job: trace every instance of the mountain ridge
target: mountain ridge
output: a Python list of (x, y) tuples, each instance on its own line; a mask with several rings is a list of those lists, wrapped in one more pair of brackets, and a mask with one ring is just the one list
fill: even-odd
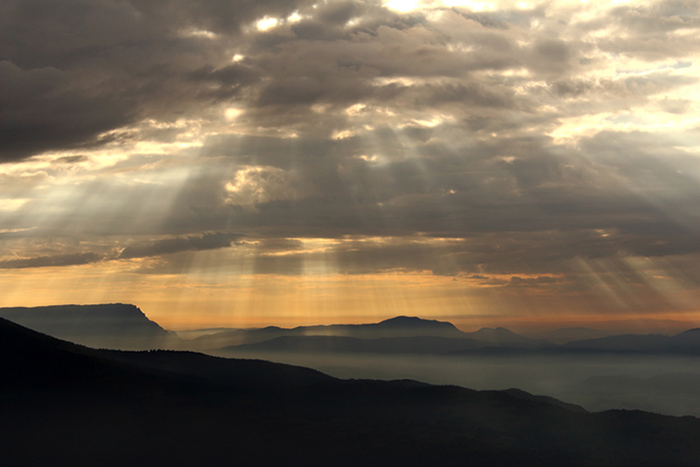
[(179, 339), (175, 333), (166, 330), (146, 316), (141, 309), (134, 305), (121, 303), (112, 303), (108, 304), (76, 305), (59, 305), (35, 307), (12, 307), (0, 308), (0, 317), (42, 333), (73, 342), (94, 347), (141, 349), (156, 348), (177, 345)]
[(375, 323), (359, 324), (342, 324), (299, 326), (292, 328), (282, 328), (275, 326), (246, 330), (234, 330), (201, 336), (188, 342), (196, 349), (202, 350), (211, 349), (217, 349), (234, 345), (255, 344), (281, 337), (294, 336), (298, 337), (321, 336), (348, 337), (352, 338), (373, 339), (396, 337), (409, 337), (424, 336), (460, 338), (467, 337), (465, 333), (449, 322), (405, 316), (401, 315)]
[[(437, 386), (405, 381), (339, 380), (305, 369), (266, 362), (217, 359), (205, 355), (173, 351), (129, 352), (91, 349), (52, 338), (0, 319), (0, 374), (6, 376), (0, 384), (0, 409), (4, 423), (0, 424), (0, 455), (5, 465), (70, 465), (74, 466), (163, 465), (230, 465), (232, 459), (247, 465), (428, 465), (463, 465), (465, 459), (483, 466), (637, 466), (697, 465), (700, 460), (700, 419), (671, 417), (635, 411), (588, 412), (576, 406), (514, 389), (503, 391), (478, 391), (452, 386)], [(244, 365), (256, 373), (266, 392), (247, 384), (244, 377), (231, 377), (222, 368)], [(280, 378), (266, 378), (271, 372)]]
[[(581, 328), (558, 330), (552, 334), (554, 342), (534, 336), (521, 335), (503, 327), (484, 327), (476, 331), (463, 332), (450, 322), (400, 315), (374, 323), (300, 326), (289, 328), (275, 326), (247, 329), (224, 329), (199, 335), (196, 330), (190, 331), (196, 338), (180, 339), (175, 332), (166, 330), (150, 319), (137, 306), (121, 303), (90, 305), (57, 305), (53, 306), (0, 308), (0, 316), (52, 336), (89, 346), (129, 350), (172, 349), (203, 351), (231, 350), (235, 346), (254, 346), (240, 348), (253, 350), (257, 344), (260, 349), (276, 347), (289, 349), (305, 347), (308, 352), (316, 346), (319, 351), (334, 350), (369, 352), (370, 347), (381, 353), (391, 353), (391, 348), (400, 353), (462, 354), (466, 353), (491, 354), (543, 353), (548, 354), (623, 353), (700, 355), (700, 328), (690, 329), (672, 336), (657, 334), (621, 334), (583, 339), (570, 339), (576, 334), (590, 334), (598, 331)], [(374, 340), (383, 339), (376, 342), (343, 341), (339, 338)], [(410, 348), (410, 339), (414, 339), (414, 349)], [(295, 339), (276, 340), (283, 337)], [(563, 337), (569, 331), (569, 338)]]

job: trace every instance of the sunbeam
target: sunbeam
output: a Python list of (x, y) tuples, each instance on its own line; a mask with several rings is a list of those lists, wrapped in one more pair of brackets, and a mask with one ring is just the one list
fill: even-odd
[[(567, 323), (698, 321), (699, 186), (697, 7), (687, 2), (471, 1), (422, 1), (293, 2), (226, 8), (183, 1), (183, 9), (112, 1), (82, 6), (87, 14), (67, 20), (55, 4), (56, 15), (27, 16), (12, 7), (0, 21), (14, 45), (1, 54), (0, 179), (0, 306), (134, 302), (165, 327), (242, 326), (351, 322), (408, 314), (449, 319), (465, 326), (505, 324), (550, 328)], [(120, 18), (101, 35), (89, 18)], [(45, 39), (32, 41), (30, 31), (47, 31)], [(65, 27), (75, 36), (55, 33)]]

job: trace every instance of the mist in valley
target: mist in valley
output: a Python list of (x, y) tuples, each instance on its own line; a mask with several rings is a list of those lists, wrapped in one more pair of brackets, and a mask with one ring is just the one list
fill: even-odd
[(480, 390), (498, 390), (516, 388), (535, 394), (552, 396), (566, 402), (577, 404), (591, 411), (614, 409), (634, 409), (679, 416), (686, 415), (700, 416), (700, 358), (693, 356), (618, 354), (590, 355), (500, 355), (456, 356), (353, 354), (294, 352), (260, 352), (229, 351), (215, 355), (230, 357), (260, 359), (314, 368), (329, 375), (341, 378), (397, 380), (410, 379), (433, 384), (460, 386)]
[(401, 316), (374, 323), (358, 325), (302, 326), (291, 329), (272, 327), (256, 329), (204, 329), (181, 333), (166, 330), (147, 318), (137, 306), (124, 304), (105, 304), (12, 309), (0, 309), (0, 314), (38, 331), (84, 345), (123, 350), (149, 350), (159, 348), (200, 352), (231, 358), (257, 359), (312, 368), (341, 379), (413, 380), (440, 385), (454, 385), (477, 390), (500, 390), (517, 388), (533, 394), (546, 395), (596, 411), (612, 409), (635, 409), (670, 415), (700, 415), (700, 330), (694, 328), (670, 337), (657, 334), (608, 336), (603, 338), (585, 339), (593, 330), (587, 330), (584, 339), (560, 344), (516, 334), (504, 328), (486, 328), (470, 333), (461, 332), (451, 323)]

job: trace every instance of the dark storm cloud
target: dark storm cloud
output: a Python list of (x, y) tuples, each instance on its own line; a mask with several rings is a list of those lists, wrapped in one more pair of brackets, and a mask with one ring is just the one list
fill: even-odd
[(236, 242), (243, 237), (239, 234), (234, 234), (221, 232), (204, 234), (200, 236), (193, 236), (165, 239), (148, 244), (131, 246), (125, 247), (116, 259), (129, 259), (140, 258), (164, 255), (188, 251), (203, 251), (230, 247), (233, 242)]
[[(198, 29), (235, 38), (242, 25), (266, 15), (287, 15), (304, 2), (282, 1), (239, 1), (235, 2), (182, 0), (162, 1), (111, 1), (98, 2), (75, 0), (56, 2), (44, 0), (7, 0), (0, 7), (0, 142), (0, 161), (19, 160), (43, 151), (100, 145), (106, 142), (99, 135), (144, 118), (172, 119), (212, 100), (233, 95), (239, 87), (250, 83), (256, 75), (242, 67), (225, 66), (215, 71), (225, 55), (227, 40), (213, 41), (195, 34)], [(204, 92), (192, 84), (192, 77), (217, 81), (218, 89)]]
[(131, 119), (132, 108), (118, 97), (100, 90), (90, 89), (94, 83), (80, 84), (78, 73), (64, 72), (51, 67), (23, 70), (10, 61), (0, 61), (0, 103), (2, 110), (0, 117), (0, 140), (2, 144), (0, 155), (2, 161), (17, 160), (45, 150), (94, 146), (101, 143), (99, 134), (123, 125)]
[(15, 269), (70, 266), (90, 264), (103, 260), (104, 257), (95, 253), (78, 253), (76, 254), (66, 254), (29, 258), (15, 259), (0, 261), (0, 269)]
[[(240, 98), (246, 101), (251, 121), (267, 127), (287, 126), (294, 122), (303, 125), (309, 114), (293, 107), (305, 108), (318, 102), (344, 106), (360, 100), (390, 100), (392, 88), (373, 85), (373, 78), (399, 76), (436, 76), (457, 77), (472, 71), (516, 66), (531, 55), (533, 67), (565, 68), (570, 53), (567, 45), (550, 39), (538, 42), (525, 54), (506, 30), (495, 30), (468, 19), (468, 28), (454, 28), (444, 33), (430, 29), (421, 15), (396, 15), (376, 6), (354, 2), (335, 2), (301, 10), (307, 17), (298, 23), (282, 26), (279, 32), (242, 34), (241, 26), (266, 15), (283, 17), (309, 2), (268, 1), (264, 2), (181, 1), (143, 2), (89, 2), (72, 0), (58, 3), (34, 0), (4, 2), (0, 25), (0, 56), (2, 69), (0, 138), (3, 142), (2, 161), (17, 160), (45, 150), (98, 146), (112, 140), (104, 133), (147, 117), (169, 121), (217, 101)], [(433, 104), (440, 99), (474, 100), (481, 105), (498, 99), (499, 90), (489, 91), (475, 82), (465, 87), (434, 91)], [(313, 22), (335, 30), (333, 38), (309, 34), (308, 27)], [(445, 46), (452, 38), (474, 49), (470, 54), (449, 51)], [(230, 63), (231, 51), (238, 42), (248, 53), (242, 63)], [(344, 26), (350, 19), (358, 19), (356, 26)], [(427, 105), (426, 98), (416, 100), (416, 106)]]

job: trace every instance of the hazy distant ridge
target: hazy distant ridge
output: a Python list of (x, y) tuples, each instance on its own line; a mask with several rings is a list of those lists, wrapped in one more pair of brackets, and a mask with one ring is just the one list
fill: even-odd
[(541, 338), (549, 335), (555, 343), (545, 339), (520, 335), (505, 328), (485, 328), (472, 332), (463, 332), (449, 322), (404, 316), (399, 316), (375, 323), (302, 326), (291, 328), (269, 327), (253, 329), (225, 329), (185, 341), (147, 318), (137, 306), (126, 304), (100, 304), (96, 305), (66, 305), (39, 307), (0, 308), (0, 316), (27, 327), (59, 338), (94, 347), (130, 349), (147, 349), (164, 348), (209, 351), (221, 349), (225, 351), (253, 351), (364, 353), (468, 354), (473, 353), (536, 353), (555, 354), (599, 352), (700, 355), (700, 329), (692, 329), (673, 336), (654, 334), (626, 334), (568, 341), (573, 337), (600, 335), (600, 331), (582, 328), (563, 330), (540, 334)]
[[(629, 334), (579, 340), (558, 344), (546, 340), (522, 336), (504, 328), (485, 328), (469, 333), (462, 332), (449, 323), (425, 321), (418, 318), (411, 318), (410, 326), (403, 326), (405, 316), (375, 324), (302, 327), (292, 329), (268, 328), (250, 331), (242, 330), (205, 336), (194, 341), (206, 349), (212, 349), (217, 344), (223, 344), (218, 348), (226, 352), (269, 352), (312, 352), (400, 354), (404, 353), (429, 354), (555, 354), (611, 352), (616, 353), (631, 353), (700, 355), (700, 329), (689, 330), (674, 336)], [(438, 329), (431, 323), (449, 324)], [(392, 323), (402, 323), (401, 327), (394, 327)]]
[(179, 340), (175, 334), (162, 328), (161, 326), (147, 318), (139, 308), (133, 305), (117, 303), (115, 304), (78, 305), (66, 305), (30, 307), (0, 308), (0, 317), (4, 318), (31, 329), (65, 340), (95, 347), (144, 349), (166, 347)]
[(503, 328), (483, 328), (475, 332), (465, 333), (456, 328), (452, 323), (404, 316), (400, 316), (372, 324), (317, 326), (298, 327), (293, 329), (269, 328), (248, 331), (242, 330), (205, 336), (196, 340), (199, 344), (211, 345), (229, 342), (239, 342), (234, 344), (222, 345), (220, 349), (226, 351), (330, 352), (345, 353), (410, 353), (443, 354), (467, 352), (488, 347), (499, 347), (531, 349), (552, 345), (547, 341), (525, 337)]
[(287, 329), (274, 326), (258, 329), (245, 329), (225, 331), (200, 337), (191, 341), (192, 347), (199, 349), (213, 349), (235, 345), (254, 344), (282, 337), (307, 337), (312, 336), (343, 337), (359, 339), (370, 339), (427, 336), (450, 338), (463, 338), (468, 336), (455, 327), (452, 323), (434, 320), (427, 320), (416, 317), (398, 316), (378, 323), (364, 324), (346, 324), (303, 326)]

